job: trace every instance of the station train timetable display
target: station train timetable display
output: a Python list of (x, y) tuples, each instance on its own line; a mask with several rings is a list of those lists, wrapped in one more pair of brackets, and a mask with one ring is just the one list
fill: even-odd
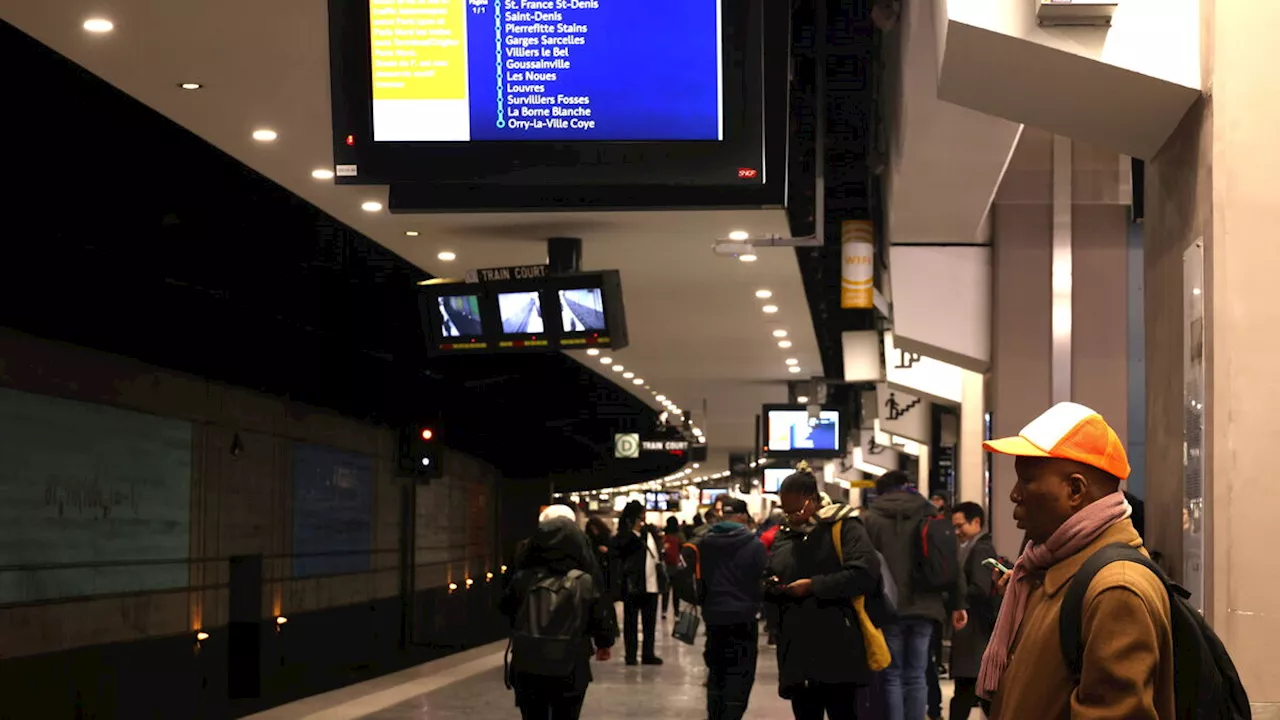
[(652, 142), (724, 140), (721, 0), (369, 0), (374, 140), (379, 142), (576, 141)]

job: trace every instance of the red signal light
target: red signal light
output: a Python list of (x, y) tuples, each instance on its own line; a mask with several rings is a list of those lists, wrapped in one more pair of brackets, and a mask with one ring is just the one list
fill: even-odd
[(432, 440), (434, 436), (434, 432), (428, 428), (421, 431), (420, 435), (423, 440), (428, 441)]
[(346, 145), (350, 146), (354, 146), (355, 142), (355, 136), (350, 134), (346, 136), (345, 141)]
[(759, 175), (758, 170), (754, 168), (740, 167), (737, 172), (739, 179), (754, 179)]

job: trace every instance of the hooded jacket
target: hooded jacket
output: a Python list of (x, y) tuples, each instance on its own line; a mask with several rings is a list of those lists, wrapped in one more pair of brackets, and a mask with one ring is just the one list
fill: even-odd
[[(778, 636), (779, 694), (787, 699), (806, 683), (848, 683), (867, 684), (873, 677), (867, 665), (864, 640), (852, 607), (852, 600), (858, 596), (874, 597), (880, 588), (879, 561), (865, 529), (850, 507), (826, 501), (811, 521), (801, 528), (784, 528), (779, 531), (768, 561), (768, 573), (778, 578), (778, 584), (766, 596), (779, 607)], [(794, 598), (782, 590), (785, 585), (801, 579), (812, 579), (812, 592), (804, 598)], [(832, 526), (838, 520), (842, 521), (841, 540), (844, 561), (842, 565), (835, 550)]]
[(750, 529), (741, 524), (732, 522), (720, 522), (713, 526), (699, 543), (705, 597), (702, 599), (703, 617), (708, 626), (750, 623), (756, 619), (762, 595), (762, 583), (766, 562), (765, 547)]
[[(500, 602), (501, 612), (510, 619), (515, 618), (528, 593), (530, 587), (548, 572), (556, 574), (566, 574), (571, 570), (579, 570), (591, 576), (594, 590), (591, 607), (584, 609), (587, 620), (586, 634), (582, 637), (582, 650), (579, 662), (573, 676), (567, 680), (566, 693), (582, 692), (591, 680), (590, 658), (594, 648), (611, 648), (618, 634), (616, 616), (604, 593), (601, 576), (586, 535), (572, 521), (562, 518), (555, 518), (539, 524), (534, 534), (529, 540)], [(512, 681), (518, 685), (522, 679), (516, 676)]]
[(963, 573), (957, 573), (956, 586), (947, 599), (942, 592), (915, 591), (913, 577), (916, 559), (916, 534), (925, 518), (937, 515), (937, 510), (929, 500), (913, 490), (905, 489), (887, 493), (876, 498), (868, 509), (861, 514), (872, 543), (885, 559), (897, 586), (897, 615), (904, 619), (925, 619), (945, 624), (949, 609), (965, 609), (965, 586)]

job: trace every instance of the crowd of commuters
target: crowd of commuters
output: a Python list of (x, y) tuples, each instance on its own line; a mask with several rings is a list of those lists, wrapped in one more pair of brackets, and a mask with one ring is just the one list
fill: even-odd
[[(1009, 497), (1016, 526), (1026, 534), (1016, 562), (998, 556), (982, 505), (923, 496), (904, 472), (891, 471), (878, 478), (872, 501), (860, 509), (830, 499), (804, 465), (780, 484), (776, 505), (757, 525), (743, 499), (725, 496), (690, 526), (670, 517), (662, 531), (645, 523), (643, 506), (631, 502), (621, 511), (616, 535), (601, 518), (590, 518), (580, 533), (573, 508), (554, 506), (543, 513), (538, 531), (522, 549), (503, 598), (503, 609), (513, 620), (513, 658), (508, 678), (525, 719), (577, 720), (590, 676), (590, 659), (607, 660), (618, 631), (614, 603), (621, 603), (626, 663), (661, 665), (654, 648), (659, 616), (697, 605), (704, 623), (707, 720), (742, 720), (748, 709), (761, 647), (776, 646), (779, 695), (790, 702), (795, 720), (921, 720), (944, 717), (938, 679), (945, 638), (950, 639), (949, 672), (956, 688), (947, 713), (951, 720), (967, 720), (976, 709), (1001, 720), (1114, 718), (1162, 720), (1189, 717), (1186, 707), (1234, 700), (1234, 668), (1217, 658), (1224, 682), (1207, 689), (1175, 691), (1174, 643), (1188, 632), (1159, 568), (1152, 563), (1132, 517), (1141, 504), (1120, 487), (1130, 471), (1123, 446), (1100, 415), (1078, 404), (1056, 405), (1014, 437), (984, 443), (989, 452), (1013, 456), (1017, 479)], [(531, 627), (541, 622), (542, 636), (563, 638), (561, 649), (530, 649)], [(1076, 638), (1061, 632), (1062, 618), (1075, 618)], [(560, 608), (551, 597), (576, 599), (573, 613)], [(1078, 572), (1087, 575), (1075, 595), (1067, 591)], [(557, 652), (573, 654), (572, 663), (551, 663)], [(1120, 552), (1100, 563), (1095, 555)]]

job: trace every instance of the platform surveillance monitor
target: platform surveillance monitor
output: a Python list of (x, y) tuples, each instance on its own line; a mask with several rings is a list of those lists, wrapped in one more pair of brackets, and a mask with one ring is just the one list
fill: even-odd
[(545, 332), (541, 296), (541, 292), (505, 292), (498, 295), (499, 312), (503, 335), (538, 335)]
[(442, 296), (437, 298), (440, 320), (441, 338), (480, 337), (484, 332), (478, 296), (473, 295), (464, 295), (460, 296)]
[(794, 458), (841, 457), (845, 450), (847, 430), (841, 410), (827, 407), (820, 408), (816, 415), (803, 405), (772, 405), (763, 407), (762, 417), (764, 424), (765, 452), (772, 457)]
[(607, 327), (602, 291), (600, 287), (588, 288), (566, 289), (558, 291), (562, 328), (565, 333), (596, 332), (605, 331)]

